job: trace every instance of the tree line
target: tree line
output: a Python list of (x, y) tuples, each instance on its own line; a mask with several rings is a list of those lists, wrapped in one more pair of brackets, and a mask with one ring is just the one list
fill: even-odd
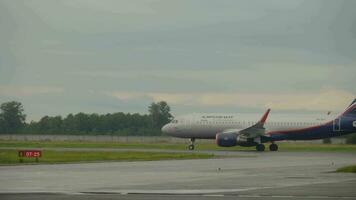
[[(146, 136), (154, 136), (161, 135), (161, 127), (172, 119), (169, 106), (165, 101), (155, 102), (151, 103), (148, 109), (148, 114), (141, 114), (135, 113), (133, 114), (120, 112), (104, 114), (98, 114), (94, 113), (90, 114), (85, 113), (69, 114), (65, 117), (59, 116), (44, 116), (38, 121), (31, 121), (30, 123), (26, 123), (26, 117), (23, 106), (20, 102), (12, 101), (0, 104), (0, 134), (15, 134), (19, 133), (24, 134), (62, 134), (85, 135), (96, 135), (101, 134), (125, 136), (133, 136), (137, 135)], [(350, 144), (356, 144), (356, 134), (346, 135), (346, 142)], [(329, 142), (328, 139), (323, 142)]]
[(59, 116), (44, 116), (38, 121), (31, 121), (30, 123), (26, 123), (26, 116), (24, 113), (24, 108), (20, 102), (13, 101), (2, 103), (0, 107), (1, 111), (0, 116), (0, 134), (14, 134), (18, 133), (25, 134), (60, 134), (91, 135), (102, 134), (127, 136), (132, 135), (144, 135), (146, 136), (161, 135), (161, 127), (172, 119), (169, 106), (165, 101), (153, 102), (148, 108), (148, 114), (128, 113), (119, 112), (106, 114), (86, 113), (69, 114), (65, 117)]

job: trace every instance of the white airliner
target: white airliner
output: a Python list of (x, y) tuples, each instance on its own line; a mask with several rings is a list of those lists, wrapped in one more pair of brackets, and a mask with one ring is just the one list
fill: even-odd
[(274, 114), (267, 120), (270, 110), (269, 108), (259, 121), (258, 116), (251, 114), (194, 114), (177, 117), (163, 127), (162, 132), (173, 137), (186, 138), (190, 138), (191, 144), (188, 146), (191, 151), (195, 146), (195, 139), (215, 139), (217, 145), (224, 147), (229, 147), (238, 145), (243, 146), (256, 146), (256, 151), (264, 151), (265, 147), (262, 143), (270, 142), (269, 150), (277, 152), (278, 148), (276, 141), (287, 140), (300, 140), (321, 139), (348, 134), (356, 132), (356, 98), (344, 112), (338, 116), (326, 114), (320, 116), (314, 115), (296, 115), (292, 117), (286, 114)]

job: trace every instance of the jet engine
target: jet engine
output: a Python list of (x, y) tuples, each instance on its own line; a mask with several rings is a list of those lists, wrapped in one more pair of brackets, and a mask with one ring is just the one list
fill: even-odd
[(218, 146), (225, 147), (229, 147), (236, 146), (237, 144), (237, 135), (233, 133), (220, 133), (216, 134), (216, 143)]
[(220, 133), (216, 134), (216, 143), (218, 146), (225, 147), (230, 147), (239, 145), (240, 146), (244, 146), (246, 147), (253, 146), (257, 145), (253, 138), (248, 138), (244, 137), (238, 133), (233, 133), (229, 132), (231, 133)]

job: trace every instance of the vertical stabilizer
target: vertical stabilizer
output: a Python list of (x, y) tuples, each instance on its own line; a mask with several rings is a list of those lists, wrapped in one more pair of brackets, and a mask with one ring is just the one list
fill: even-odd
[(346, 110), (342, 115), (349, 115), (356, 116), (356, 99), (354, 99), (352, 103), (348, 106)]
[(348, 106), (348, 108), (355, 104), (356, 104), (356, 98), (355, 98), (352, 103)]

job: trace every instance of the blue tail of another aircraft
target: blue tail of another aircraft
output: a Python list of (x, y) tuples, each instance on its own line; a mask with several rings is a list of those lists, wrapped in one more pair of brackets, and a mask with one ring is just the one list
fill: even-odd
[(350, 107), (355, 104), (356, 104), (356, 97), (351, 104), (348, 106)]
[(356, 131), (356, 99), (354, 99), (354, 100), (347, 108), (344, 113), (341, 114), (338, 118), (334, 120), (334, 127), (337, 126), (337, 121), (339, 124), (339, 130), (341, 134), (346, 134), (355, 133)]
[(351, 104), (347, 107), (345, 111), (335, 119), (324, 124), (305, 128), (270, 132), (271, 137), (269, 139), (273, 141), (284, 140), (303, 140), (316, 139), (320, 139), (338, 136), (354, 133), (356, 133), (356, 99), (354, 99)]
[(341, 116), (344, 117), (354, 117), (356, 120), (356, 99), (353, 100), (353, 101)]

